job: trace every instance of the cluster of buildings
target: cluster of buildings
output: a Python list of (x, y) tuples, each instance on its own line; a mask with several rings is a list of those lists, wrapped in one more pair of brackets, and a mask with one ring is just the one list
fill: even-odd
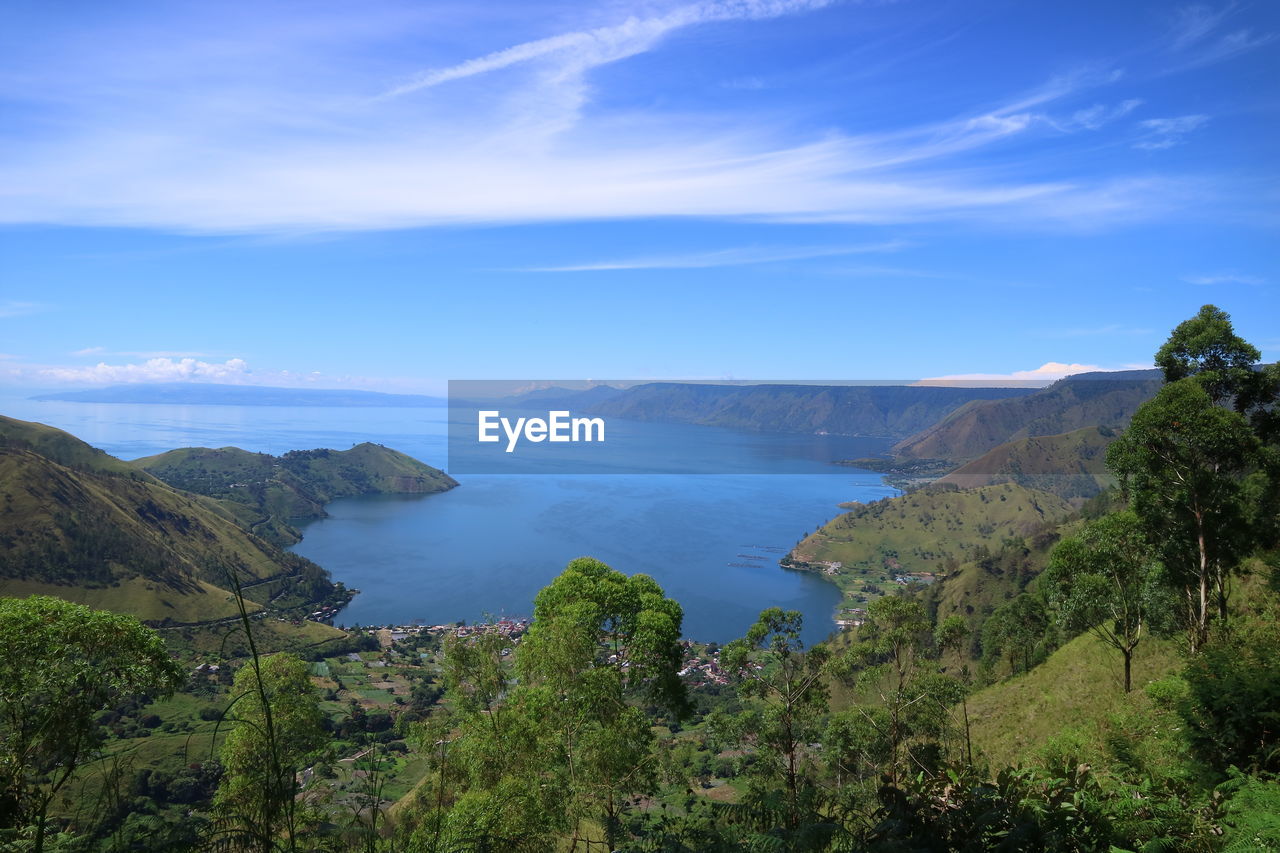
[(695, 655), (688, 654), (689, 648), (686, 644), (687, 656), (683, 663), (683, 667), (678, 674), (681, 678), (687, 679), (692, 687), (698, 687), (710, 684), (721, 685), (727, 685), (729, 681), (728, 677), (718, 663), (718, 651), (709, 655), (710, 660), (703, 660)]
[(933, 583), (936, 579), (934, 573), (928, 572), (915, 572), (895, 575), (893, 579), (895, 583), (905, 586), (911, 583), (917, 583), (928, 584)]

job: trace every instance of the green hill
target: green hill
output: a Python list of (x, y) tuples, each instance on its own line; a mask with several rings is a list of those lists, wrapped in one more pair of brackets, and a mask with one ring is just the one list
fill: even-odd
[(896, 444), (891, 451), (894, 456), (909, 459), (943, 459), (958, 462), (975, 459), (1007, 442), (1027, 437), (1067, 433), (1087, 427), (1123, 428), (1140, 404), (1154, 395), (1164, 381), (1157, 370), (1083, 374), (1066, 378), (1032, 394), (1011, 399), (970, 402), (952, 412), (938, 422)]
[(184, 448), (133, 461), (134, 466), (173, 486), (234, 504), (240, 520), (259, 534), (281, 544), (292, 544), (302, 537), (289, 523), (290, 519), (324, 517), (324, 505), (337, 498), (368, 494), (428, 494), (444, 491), (458, 485), (451, 477), (406, 455), (377, 444), (363, 443), (345, 451), (321, 450), (291, 451), (279, 457), (234, 448)]
[(134, 615), (151, 622), (203, 622), (232, 616), (235, 611), (228, 588), (228, 576), (234, 572), (245, 585), (254, 610), (271, 598), (276, 607), (298, 606), (333, 596), (334, 588), (321, 567), (247, 532), (221, 502), (179, 491), (53, 428), (6, 418), (0, 421), (0, 594), (17, 596), (42, 593)]
[(112, 456), (61, 430), (39, 423), (24, 421), (0, 415), (0, 448), (31, 450), (52, 461), (76, 470), (130, 477), (136, 479), (154, 482), (150, 477), (132, 467), (129, 463)]
[(784, 563), (794, 567), (824, 571), (848, 593), (876, 593), (872, 588), (912, 573), (940, 574), (973, 557), (977, 549), (998, 547), (1005, 539), (1034, 535), (1047, 524), (1064, 519), (1073, 512), (1071, 505), (1060, 497), (1007, 482), (964, 491), (953, 486), (927, 487), (899, 497), (853, 505), (853, 509), (829, 522), (797, 544)]
[(1162, 679), (1182, 666), (1177, 642), (1148, 637), (1137, 647), (1134, 660), (1134, 691), (1126, 696), (1122, 688), (1122, 658), (1090, 633), (1076, 637), (1028, 672), (978, 691), (968, 699), (968, 712), (975, 755), (995, 767), (1034, 762), (1038, 754), (1055, 742), (1077, 751), (1075, 759), (1096, 762), (1102, 758), (1109, 729), (1121, 722), (1115, 718), (1145, 718), (1154, 725), (1152, 704), (1143, 689), (1146, 684)]
[(967, 488), (1010, 482), (1054, 494), (1066, 499), (1078, 501), (1092, 497), (1114, 484), (1115, 480), (1105, 468), (1105, 450), (1117, 434), (1108, 427), (1087, 427), (1064, 434), (1025, 437), (1002, 444), (936, 481), (940, 484), (948, 483)]

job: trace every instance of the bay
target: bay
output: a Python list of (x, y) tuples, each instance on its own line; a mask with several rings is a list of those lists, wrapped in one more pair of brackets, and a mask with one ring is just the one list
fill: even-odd
[[(714, 456), (714, 470), (780, 472), (720, 474), (578, 474), (566, 473), (458, 475), (459, 488), (432, 496), (376, 496), (342, 499), (327, 506), (329, 517), (304, 524), (304, 540), (293, 549), (328, 569), (334, 578), (362, 591), (337, 619), (340, 624), (441, 624), (493, 615), (531, 616), (533, 596), (575, 557), (593, 556), (624, 572), (650, 574), (685, 608), (685, 636), (719, 643), (742, 635), (760, 610), (773, 605), (803, 612), (807, 643), (827, 636), (840, 595), (833, 585), (812, 574), (783, 570), (776, 562), (799, 538), (840, 512), (839, 502), (872, 500), (895, 494), (875, 473), (829, 465), (827, 460), (869, 455), (887, 447), (889, 440), (748, 433), (703, 426), (631, 423), (682, 454)], [(441, 468), (447, 466), (444, 410), (145, 405), (39, 402), (8, 395), (0, 397), (3, 414), (59, 427), (121, 458), (132, 459), (183, 446), (237, 447), (271, 453), (320, 447), (343, 449), (363, 441), (375, 441)]]

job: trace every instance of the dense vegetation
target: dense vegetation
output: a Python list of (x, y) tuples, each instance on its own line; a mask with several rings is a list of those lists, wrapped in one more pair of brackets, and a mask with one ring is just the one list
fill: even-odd
[[(799, 613), (767, 608), (744, 637), (719, 648), (681, 641), (681, 608), (650, 577), (625, 575), (589, 557), (574, 561), (538, 595), (528, 633), (510, 625), (381, 636), (353, 634), (337, 644), (287, 646), (238, 599), (240, 621), (225, 654), (195, 636), (169, 646), (199, 665), (171, 699), (177, 675), (154, 634), (133, 621), (43, 599), (6, 600), (0, 612), (5, 717), (0, 722), (0, 766), (6, 773), (0, 827), (14, 849), (117, 850), (618, 851), (1280, 851), (1280, 506), (1280, 373), (1235, 335), (1226, 314), (1208, 306), (1176, 329), (1156, 358), (1166, 380), (1105, 451), (1116, 486), (1076, 504), (1024, 485), (936, 486), (852, 510), (801, 543), (792, 564), (826, 569), (858, 605), (852, 628), (813, 648), (803, 645)], [(202, 760), (119, 773), (127, 747), (168, 726), (204, 744)], [(55, 715), (30, 700), (79, 684), (97, 687)], [(105, 618), (116, 641), (91, 648), (35, 631), (52, 611), (58, 637), (98, 637)], [(85, 777), (84, 792), (67, 798), (71, 778)], [(83, 743), (70, 758), (48, 751)]]

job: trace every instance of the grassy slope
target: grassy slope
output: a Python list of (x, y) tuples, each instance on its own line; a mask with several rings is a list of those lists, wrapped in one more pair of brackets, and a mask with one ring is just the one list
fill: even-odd
[(1072, 640), (1028, 673), (982, 689), (969, 698), (968, 707), (975, 753), (996, 767), (1029, 762), (1054, 739), (1066, 737), (1082, 742), (1086, 751), (1080, 759), (1092, 758), (1091, 752), (1101, 755), (1102, 728), (1112, 714), (1149, 711), (1151, 704), (1141, 688), (1149, 682), (1160, 679), (1182, 665), (1176, 641), (1147, 638), (1137, 648), (1133, 669), (1134, 692), (1126, 696), (1122, 688), (1123, 668), (1121, 656), (1088, 633)]
[(116, 458), (61, 430), (39, 423), (23, 421), (0, 415), (0, 448), (23, 449), (30, 450), (70, 468), (83, 471), (129, 476), (150, 481), (150, 477), (135, 470), (129, 463)]
[(801, 562), (840, 561), (844, 567), (832, 578), (844, 588), (856, 584), (867, 572), (939, 572), (951, 561), (963, 561), (977, 545), (995, 545), (1007, 538), (1024, 536), (1047, 522), (1065, 518), (1073, 508), (1059, 497), (1013, 484), (1000, 484), (969, 490), (927, 488), (906, 495), (860, 506), (832, 520), (798, 544), (789, 556)]
[(1005, 443), (946, 475), (936, 482), (967, 488), (1010, 482), (1078, 501), (1096, 495), (1116, 482), (1105, 467), (1105, 450), (1117, 434), (1108, 428), (1086, 427), (1066, 434), (1026, 437)]
[[(968, 403), (933, 425), (895, 445), (892, 452), (895, 456), (912, 459), (945, 459), (958, 461), (974, 459), (1008, 441), (1031, 436), (1060, 434), (1091, 426), (1123, 427), (1140, 404), (1155, 394), (1161, 383), (1155, 371), (1135, 371), (1112, 379), (1068, 377), (1032, 395), (1004, 400), (980, 401)], [(1100, 374), (1085, 374), (1094, 378)]]
[[(5, 594), (48, 593), (156, 620), (192, 621), (224, 618), (235, 612), (225, 585), (228, 573), (235, 570), (244, 581), (283, 575), (327, 587), (322, 569), (249, 533), (216, 501), (176, 490), (54, 428), (4, 418), (0, 425), (0, 562), (0, 591)], [(32, 448), (46, 448), (58, 458), (46, 457)]]

